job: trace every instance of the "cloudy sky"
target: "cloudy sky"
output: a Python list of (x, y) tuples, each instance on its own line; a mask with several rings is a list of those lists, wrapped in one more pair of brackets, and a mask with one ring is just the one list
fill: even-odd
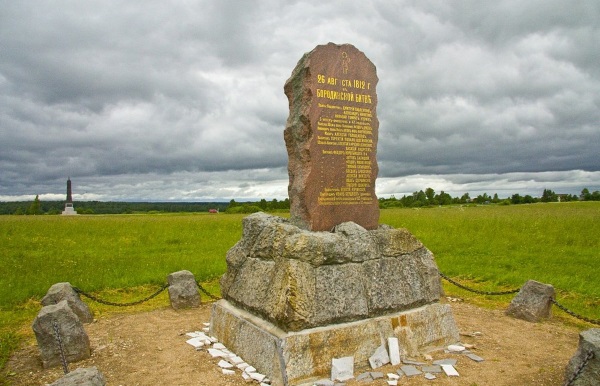
[(429, 187), (455, 195), (497, 192), (501, 198), (516, 193), (540, 196), (545, 187), (560, 193), (579, 193), (584, 187), (600, 191), (600, 2), (596, 0), (400, 1), (248, 1), (80, 1), (52, 1), (0, 0), (0, 200), (64, 199), (67, 176), (73, 180), (74, 200), (196, 201), (287, 197), (287, 155), (282, 137), (289, 106), (282, 87), (301, 56), (321, 43), (352, 43), (377, 65), (379, 134), (377, 195), (401, 195)]

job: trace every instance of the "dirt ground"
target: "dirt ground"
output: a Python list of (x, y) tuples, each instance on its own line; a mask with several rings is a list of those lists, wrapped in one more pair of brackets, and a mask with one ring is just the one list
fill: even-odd
[[(114, 316), (96, 321), (86, 326), (93, 352), (90, 359), (70, 365), (70, 368), (97, 366), (106, 377), (108, 385), (247, 385), (240, 375), (223, 375), (216, 362), (206, 351), (197, 351), (186, 343), (186, 332), (201, 330), (203, 322), (209, 322), (210, 304), (203, 304), (200, 309), (181, 311), (164, 308), (149, 312)], [(507, 317), (499, 310), (483, 309), (469, 304), (457, 302), (451, 304), (461, 335), (462, 342), (475, 345), (473, 352), (484, 358), (485, 362), (477, 363), (464, 356), (439, 352), (431, 353), (433, 359), (458, 358), (456, 368), (461, 376), (450, 378), (440, 373), (436, 380), (427, 380), (422, 376), (400, 379), (398, 385), (495, 385), (562, 385), (565, 367), (578, 346), (578, 330), (564, 325), (556, 320), (535, 324)], [(37, 346), (33, 343), (16, 352), (9, 362), (8, 371), (13, 385), (42, 385), (53, 382), (62, 376), (62, 368), (42, 370)], [(376, 370), (386, 373), (395, 371), (398, 367), (387, 366)], [(366, 382), (348, 381), (347, 386), (366, 385)], [(385, 380), (380, 379), (368, 385), (387, 385)], [(481, 336), (469, 336), (474, 332), (481, 332)]]

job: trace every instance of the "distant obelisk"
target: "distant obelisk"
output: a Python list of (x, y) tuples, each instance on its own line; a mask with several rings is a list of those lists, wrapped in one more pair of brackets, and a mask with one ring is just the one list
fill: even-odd
[(62, 211), (62, 215), (77, 215), (78, 213), (74, 210), (72, 196), (72, 187), (70, 177), (69, 177), (67, 181), (67, 191), (65, 208), (63, 212)]

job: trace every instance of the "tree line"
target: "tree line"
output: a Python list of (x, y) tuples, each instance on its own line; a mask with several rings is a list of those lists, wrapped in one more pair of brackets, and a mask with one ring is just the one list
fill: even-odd
[(449, 194), (442, 191), (437, 194), (433, 188), (428, 188), (424, 191), (422, 190), (414, 192), (410, 195), (405, 195), (399, 199), (393, 196), (389, 198), (379, 198), (379, 204), (380, 208), (407, 207), (415, 207), (466, 204), (498, 204), (502, 205), (521, 204), (527, 204), (541, 202), (557, 202), (580, 201), (600, 201), (600, 191), (595, 191), (591, 194), (588, 189), (584, 188), (579, 196), (570, 194), (558, 194), (549, 189), (545, 189), (540, 197), (533, 197), (529, 195), (522, 196), (518, 194), (514, 194), (510, 197), (500, 198), (496, 192), (492, 197), (485, 193), (481, 194), (476, 197), (472, 198), (466, 193), (459, 197), (453, 197)]
[[(271, 212), (288, 211), (290, 207), (289, 198), (284, 200), (274, 199), (270, 201), (263, 199), (251, 202), (237, 202), (233, 199), (228, 202), (123, 202), (81, 201), (73, 204), (78, 214), (124, 214), (147, 213), (195, 213), (212, 211), (230, 213), (252, 213), (260, 211)], [(454, 197), (443, 191), (437, 193), (430, 187), (399, 198), (393, 197), (379, 199), (379, 205), (381, 209), (400, 207), (416, 207), (465, 204), (494, 204), (505, 205), (544, 202), (591, 201), (600, 201), (600, 191), (590, 192), (586, 187), (582, 190), (580, 195), (558, 194), (549, 189), (544, 189), (541, 197), (523, 196), (517, 194), (504, 198), (499, 198), (498, 193), (490, 197), (486, 192), (472, 198), (466, 193), (459, 197)], [(0, 202), (0, 215), (54, 215), (61, 214), (65, 205), (64, 201), (41, 201), (37, 195), (33, 201), (5, 202)]]

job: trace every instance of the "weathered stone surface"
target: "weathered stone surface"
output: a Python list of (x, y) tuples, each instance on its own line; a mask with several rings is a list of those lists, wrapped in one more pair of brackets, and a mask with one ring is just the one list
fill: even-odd
[(579, 344), (578, 349), (567, 365), (565, 375), (565, 382), (571, 380), (574, 374), (582, 365), (587, 356), (591, 352), (593, 357), (589, 359), (582, 371), (570, 385), (577, 386), (591, 386), (600, 384), (600, 328), (594, 328), (580, 332)]
[(347, 356), (349, 357), (337, 358), (332, 358), (331, 365), (331, 380), (336, 381), (345, 381), (354, 378), (354, 356)]
[(390, 363), (395, 366), (401, 363), (401, 360), (399, 348), (399, 343), (398, 338), (394, 337), (389, 337), (388, 340), (388, 347), (389, 351)]
[(549, 318), (551, 314), (552, 301), (555, 295), (554, 286), (542, 283), (532, 280), (528, 280), (523, 286), (515, 297), (511, 302), (505, 314), (531, 322), (537, 322), (543, 319)]
[(48, 386), (102, 386), (106, 385), (106, 381), (102, 373), (95, 367), (89, 368), (79, 368), (67, 374), (58, 380)]
[(57, 283), (51, 286), (46, 295), (42, 298), (41, 303), (44, 306), (56, 304), (63, 300), (67, 301), (68, 305), (79, 318), (82, 323), (89, 323), (93, 322), (93, 314), (87, 305), (81, 300), (79, 295), (67, 281), (62, 283)]
[(284, 219), (262, 213), (256, 213), (243, 219), (243, 237), (227, 254), (228, 269), (221, 281), (221, 290), (224, 298), (247, 310), (268, 320), (286, 331), (293, 331), (336, 323), (347, 322), (387, 314), (438, 302), (441, 292), (439, 274), (432, 254), (405, 229), (395, 229), (387, 227), (369, 231), (354, 223), (344, 223), (335, 227), (333, 232), (310, 232), (292, 225)]
[(292, 385), (330, 376), (332, 358), (354, 357), (355, 369), (364, 370), (369, 368), (368, 359), (381, 344), (382, 337), (397, 337), (405, 355), (416, 356), (423, 352), (443, 347), (459, 338), (458, 332), (449, 306), (437, 303), (411, 310), (373, 318), (292, 332), (286, 332), (269, 322), (235, 306), (223, 299), (214, 304), (211, 316), (211, 334), (237, 355), (244, 358), (260, 372), (267, 375), (275, 384), (285, 384), (284, 379)]
[(44, 306), (38, 314), (33, 323), (32, 327), (36, 337), (41, 356), (43, 367), (47, 368), (61, 365), (60, 349), (55, 334), (53, 323), (54, 321), (58, 326), (58, 330), (61, 338), (66, 359), (70, 363), (85, 359), (90, 357), (90, 345), (88, 336), (85, 331), (81, 321), (69, 306), (66, 300), (64, 300), (55, 305)]
[(376, 111), (377, 101), (376, 87), (378, 80), (375, 66), (363, 53), (350, 44), (338, 45), (330, 43), (318, 46), (302, 57), (285, 85), (284, 90), (289, 102), (290, 111), (284, 134), (289, 160), (288, 167), (290, 181), (288, 189), (291, 207), (290, 211), (292, 223), (304, 229), (316, 231), (328, 231), (340, 223), (351, 221), (369, 229), (378, 228), (379, 210), (375, 189), (375, 182), (378, 171), (376, 156), (379, 124)]
[(198, 291), (197, 283), (194, 276), (190, 271), (183, 270), (181, 271), (175, 272), (168, 275), (167, 280), (169, 285), (168, 290), (171, 306), (175, 309), (197, 308), (200, 304), (200, 297)]

